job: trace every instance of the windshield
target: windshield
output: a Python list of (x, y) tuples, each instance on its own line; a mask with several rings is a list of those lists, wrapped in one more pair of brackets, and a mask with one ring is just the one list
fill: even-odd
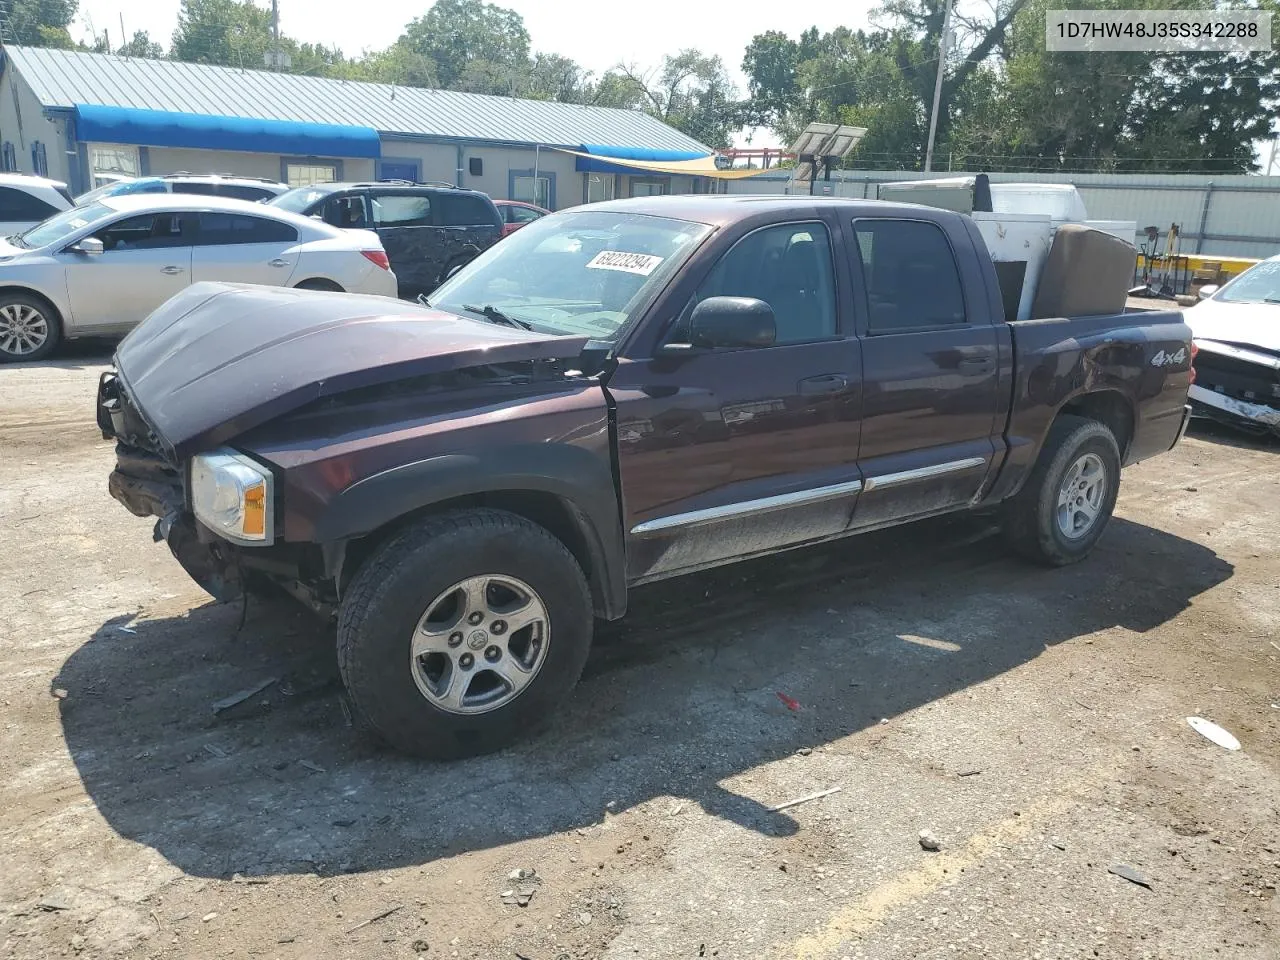
[(629, 319), (633, 310), (664, 284), (711, 229), (704, 224), (626, 213), (581, 211), (562, 213), (536, 220), (489, 249), (431, 295), (430, 306), (466, 315), (485, 315), (498, 312), (538, 330), (560, 334), (584, 334), (596, 339), (612, 339)]
[(303, 213), (316, 202), (322, 199), (332, 191), (314, 187), (300, 187), (288, 191), (268, 201), (269, 205), (276, 206), (295, 213)]
[(82, 228), (116, 213), (114, 209), (102, 203), (94, 203), (73, 208), (55, 215), (17, 236), (18, 244), (32, 249), (58, 243)]
[(1280, 303), (1280, 260), (1268, 260), (1255, 265), (1224, 286), (1213, 299), (1230, 302), (1257, 302)]

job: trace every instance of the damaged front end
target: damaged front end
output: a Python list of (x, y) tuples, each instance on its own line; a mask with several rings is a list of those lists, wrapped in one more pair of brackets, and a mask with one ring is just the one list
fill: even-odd
[(157, 517), (153, 531), (153, 541), (165, 543), (183, 568), (199, 586), (219, 601), (227, 602), (239, 598), (243, 592), (244, 573), (230, 546), (215, 538), (201, 537), (199, 529), (188, 509), (183, 472), (131, 401), (115, 373), (108, 372), (100, 378), (97, 407), (97, 422), (104, 438), (116, 440), (116, 464), (107, 480), (110, 495), (137, 517)]
[(1195, 379), (1188, 393), (1195, 415), (1214, 420), (1261, 435), (1266, 434), (1280, 437), (1280, 354), (1256, 346), (1197, 339), (1194, 365)]

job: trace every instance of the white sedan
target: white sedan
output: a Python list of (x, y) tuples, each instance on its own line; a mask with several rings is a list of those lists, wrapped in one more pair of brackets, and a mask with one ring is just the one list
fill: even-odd
[(370, 231), (344, 230), (269, 206), (234, 199), (174, 194), (144, 194), (108, 198), (57, 214), (23, 233), (0, 240), (0, 362), (46, 357), (63, 338), (124, 333), (189, 284), (201, 281), (224, 281), (395, 296), (398, 285), (378, 236)]
[(1280, 256), (1258, 263), (1222, 287), (1206, 286), (1200, 290), (1201, 302), (1184, 313), (1197, 347), (1194, 363), (1196, 378), (1189, 392), (1194, 412), (1260, 433), (1270, 432), (1280, 437)]

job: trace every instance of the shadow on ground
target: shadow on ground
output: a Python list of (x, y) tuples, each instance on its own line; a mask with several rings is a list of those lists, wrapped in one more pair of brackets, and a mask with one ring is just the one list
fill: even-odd
[[(69, 691), (61, 706), (66, 741), (91, 800), (120, 835), (153, 848), (188, 873), (209, 876), (352, 872), (424, 863), (459, 851), (495, 846), (598, 822), (609, 803), (617, 810), (663, 795), (689, 798), (714, 814), (770, 836), (795, 832), (795, 821), (720, 785), (724, 779), (807, 747), (831, 741), (1015, 668), (1057, 643), (1113, 626), (1144, 633), (1176, 616), (1197, 595), (1230, 577), (1233, 568), (1205, 547), (1146, 526), (1115, 520), (1091, 560), (1059, 571), (1031, 567), (1007, 558), (998, 540), (968, 519), (932, 522), (730, 567), (636, 590), (627, 619), (603, 627), (582, 683), (546, 735), (493, 756), (444, 765), (416, 762), (381, 751), (350, 728), (337, 676), (331, 629), (290, 608), (252, 607), (239, 633), (240, 607), (204, 606), (170, 619), (107, 622), (68, 659), (54, 684)], [(273, 680), (219, 719), (212, 714), (214, 701)], [(800, 702), (800, 711), (789, 710), (778, 693)]]
[(1210, 419), (1198, 417), (1192, 420), (1188, 431), (1191, 436), (1210, 442), (1242, 449), (1275, 451), (1280, 450), (1280, 436), (1265, 431), (1260, 432), (1242, 428), (1238, 426)]

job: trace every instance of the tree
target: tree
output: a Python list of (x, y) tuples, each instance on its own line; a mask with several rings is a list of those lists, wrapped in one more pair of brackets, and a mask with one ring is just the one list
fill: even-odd
[(437, 81), (444, 89), (471, 89), (477, 92), (509, 93), (513, 79), (528, 66), (529, 58), (529, 36), (519, 13), (481, 0), (437, 0), (427, 13), (409, 23), (399, 42), (403, 47), (432, 61)]
[(630, 101), (645, 111), (696, 139), (713, 147), (728, 147), (731, 134), (742, 125), (743, 108), (736, 98), (736, 92), (719, 57), (708, 56), (695, 49), (684, 49), (674, 55), (667, 55), (657, 71), (642, 71), (631, 65), (621, 64), (608, 74), (611, 90), (622, 102)]
[(361, 58), (351, 64), (351, 78), (373, 82), (397, 84), (404, 86), (433, 88), (438, 86), (434, 62), (422, 54), (412, 50), (402, 43), (398, 42), (383, 50), (365, 53)]
[(798, 75), (801, 59), (800, 44), (779, 31), (769, 31), (754, 37), (748, 46), (742, 64), (742, 70), (748, 79), (748, 99), (745, 109), (747, 122), (753, 126), (781, 127), (799, 99)]
[(179, 11), (178, 25), (172, 37), (171, 56), (177, 60), (261, 69), (264, 64), (264, 55), (271, 43), (271, 13), (248, 0), (182, 0)]
[(131, 39), (125, 43), (115, 52), (123, 56), (156, 59), (163, 58), (165, 54), (162, 45), (151, 40), (148, 32), (144, 30), (135, 31)]
[(69, 48), (74, 47), (69, 30), (78, 10), (78, 0), (11, 0), (8, 16), (12, 44)]
[(547, 100), (570, 103), (584, 103), (589, 96), (591, 91), (591, 75), (572, 59), (556, 54), (536, 53), (528, 66), (519, 94), (530, 99)]

